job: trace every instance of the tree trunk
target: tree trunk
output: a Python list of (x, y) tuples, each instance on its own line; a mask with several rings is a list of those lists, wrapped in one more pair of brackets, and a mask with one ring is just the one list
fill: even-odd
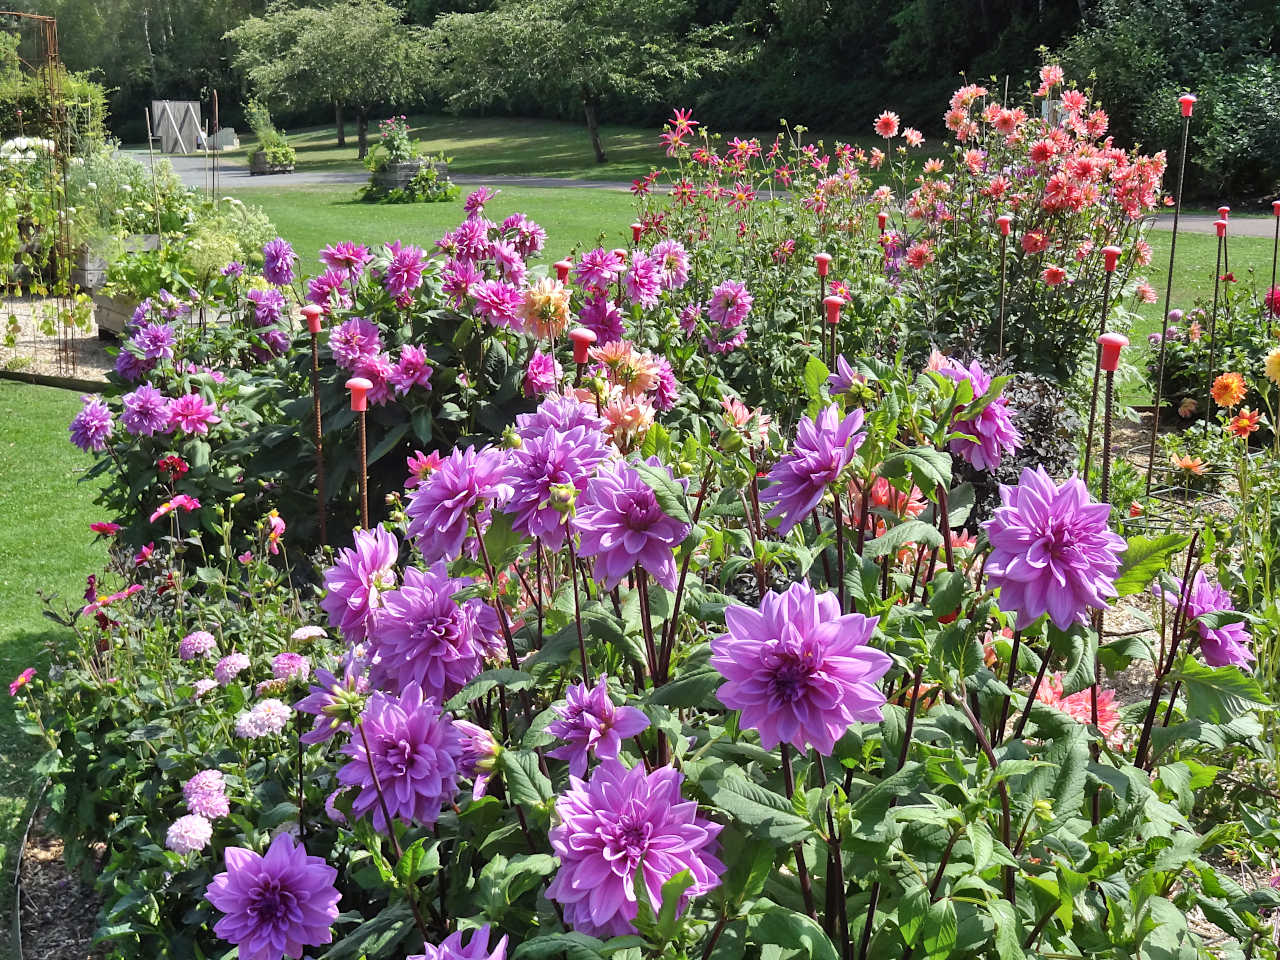
[(356, 110), (357, 116), (358, 158), (362, 160), (368, 155), (368, 113), (367, 108), (361, 107)]
[(345, 124), (343, 115), (342, 102), (334, 100), (335, 123), (337, 135), (337, 146), (341, 148), (346, 146)]
[(584, 109), (587, 128), (595, 154), (597, 162), (602, 164), (607, 162), (607, 156), (599, 134), (598, 102), (596, 98), (584, 91), (583, 96)]

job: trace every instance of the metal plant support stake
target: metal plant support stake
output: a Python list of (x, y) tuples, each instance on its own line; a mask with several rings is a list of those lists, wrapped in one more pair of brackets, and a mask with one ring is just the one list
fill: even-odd
[(1010, 231), (1012, 219), (1010, 215), (1005, 214), (997, 218), (997, 222), (1000, 232), (1000, 274), (998, 320), (998, 355), (1003, 360), (1004, 354), (1003, 334), (1004, 332), (1006, 305), (1007, 253), (1007, 241)]
[(1208, 330), (1209, 345), (1208, 366), (1205, 372), (1205, 401), (1203, 425), (1204, 436), (1208, 434), (1214, 372), (1216, 368), (1216, 331), (1222, 258), (1225, 241), (1227, 223), (1223, 220), (1219, 220), (1214, 222), (1218, 238), (1218, 246), (1214, 279), (1214, 292)]
[(307, 322), (309, 332), (312, 359), (311, 382), (315, 436), (315, 449), (318, 523), (322, 545), (328, 546), (327, 529), (327, 501), (324, 470), (322, 418), (319, 390), (319, 370), (318, 339), (323, 317), (323, 309), (316, 304), (308, 304), (301, 310)]
[(367, 378), (354, 377), (346, 381), (346, 387), (351, 393), (351, 409), (358, 414), (359, 434), (359, 482), (362, 529), (369, 529), (369, 518), (367, 488), (367, 433), (366, 429), (367, 395), (373, 385)]
[(1270, 290), (1273, 291), (1276, 289), (1277, 265), (1277, 254), (1280, 253), (1280, 200), (1272, 202), (1273, 216), (1275, 223), (1275, 231), (1273, 243), (1273, 261)]
[(1168, 330), (1168, 318), (1171, 307), (1172, 283), (1183, 189), (1190, 121), (1195, 100), (1194, 95), (1186, 94), (1180, 98), (1183, 118), (1182, 145), (1171, 238), (1170, 255), (1158, 356), (1156, 383), (1144, 497), (1150, 498), (1159, 423), (1163, 400), (1163, 380)]
[(827, 283), (826, 279), (829, 272), (832, 256), (824, 252), (820, 252), (814, 255), (814, 260), (819, 276), (818, 319), (819, 353), (826, 353), (826, 335), (822, 329), (822, 306), (827, 297)]
[[(1101, 351), (1095, 355), (1095, 366), (1093, 374), (1089, 420), (1088, 424), (1084, 465), (1084, 478), (1087, 485), (1090, 470), (1097, 410), (1099, 379), (1101, 367)], [(1122, 251), (1117, 246), (1103, 247), (1105, 277), (1098, 336), (1106, 335), (1106, 327), (1112, 278)]]

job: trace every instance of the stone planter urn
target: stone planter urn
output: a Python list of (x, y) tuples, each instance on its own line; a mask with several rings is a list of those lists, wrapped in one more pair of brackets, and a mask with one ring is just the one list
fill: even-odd
[(250, 175), (286, 174), (293, 172), (294, 168), (293, 164), (272, 164), (268, 163), (265, 150), (257, 150), (250, 157)]
[[(382, 170), (374, 171), (371, 178), (372, 185), (381, 191), (404, 190), (424, 166), (426, 162), (422, 160), (407, 161), (387, 164)], [(444, 163), (434, 163), (434, 167), (438, 176), (442, 177), (447, 175), (448, 165)]]

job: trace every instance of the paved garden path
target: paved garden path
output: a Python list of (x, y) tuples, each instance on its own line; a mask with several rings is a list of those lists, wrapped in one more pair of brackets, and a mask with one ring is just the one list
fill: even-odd
[[(251, 176), (243, 157), (222, 158), (218, 171), (218, 191), (264, 188), (277, 190), (297, 187), (360, 184), (367, 181), (368, 174), (357, 171), (310, 170), (304, 167), (288, 175)], [(628, 190), (631, 184), (619, 181), (599, 181), (531, 176), (454, 174), (450, 177), (459, 184), (468, 186), (574, 188), (616, 190)], [(169, 156), (169, 160), (184, 184), (190, 187), (203, 188), (210, 184), (209, 164), (203, 156)], [(1230, 235), (1254, 237), (1273, 237), (1275, 228), (1274, 217), (1237, 218), (1231, 221)], [(1179, 228), (1191, 233), (1213, 234), (1215, 216), (1204, 214), (1182, 214)], [(1158, 229), (1172, 230), (1172, 213), (1159, 215), (1154, 226)], [(147, 153), (132, 153), (146, 163)]]

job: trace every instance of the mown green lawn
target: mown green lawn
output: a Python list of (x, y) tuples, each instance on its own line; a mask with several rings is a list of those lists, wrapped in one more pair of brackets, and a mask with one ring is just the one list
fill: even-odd
[[(461, 201), (420, 204), (374, 204), (357, 201), (355, 187), (294, 187), (246, 189), (238, 194), (240, 200), (262, 206), (285, 238), (295, 246), (306, 265), (314, 265), (316, 254), (324, 245), (346, 239), (372, 245), (397, 239), (433, 250), (435, 241), (465, 217)], [(497, 197), (486, 206), (486, 216), (497, 222), (511, 213), (522, 212), (540, 224), (550, 236), (544, 258), (554, 262), (575, 246), (595, 245), (603, 234), (603, 243), (614, 247), (630, 239), (628, 226), (634, 215), (634, 200), (628, 192), (607, 189), (503, 187)]]
[(97, 486), (79, 481), (93, 460), (69, 443), (67, 425), (81, 405), (78, 393), (0, 380), (0, 667), (0, 876), (0, 909), (4, 924), (9, 920), (10, 871), (22, 815), (34, 786), (29, 768), (37, 752), (16, 727), (7, 684), (29, 665), (43, 671), (48, 665), (48, 649), (66, 641), (68, 631), (44, 617), (41, 593), (74, 604), (81, 599), (86, 575), (102, 567), (106, 551), (87, 527), (101, 517), (92, 502)]

